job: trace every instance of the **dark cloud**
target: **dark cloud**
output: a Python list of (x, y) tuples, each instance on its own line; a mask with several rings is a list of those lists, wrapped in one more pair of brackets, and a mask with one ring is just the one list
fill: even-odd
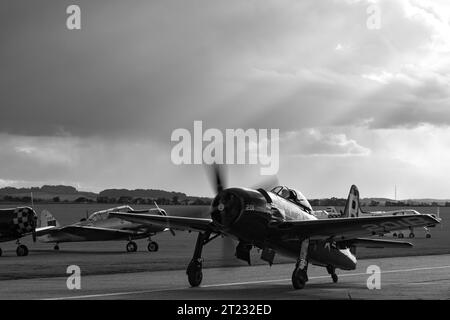
[[(188, 4), (177, 1), (147, 1), (135, 0), (125, 4), (120, 1), (97, 2), (78, 1), (82, 11), (82, 31), (68, 31), (65, 27), (67, 1), (30, 3), (25, 1), (4, 1), (1, 34), (4, 45), (0, 54), (1, 67), (0, 92), (2, 111), (0, 126), (2, 132), (26, 135), (124, 136), (147, 135), (159, 140), (167, 139), (173, 129), (190, 125), (194, 119), (203, 119), (215, 127), (233, 127), (240, 124), (265, 127), (271, 125), (288, 130), (305, 125), (322, 125), (330, 120), (320, 116), (331, 108), (344, 114), (346, 105), (355, 99), (355, 81), (368, 68), (385, 67), (397, 62), (412, 60), (420, 51), (410, 56), (412, 51), (426, 43), (429, 27), (401, 16), (401, 4), (387, 4), (384, 29), (377, 33), (368, 31), (365, 24), (368, 2), (341, 3), (333, 1), (318, 2), (270, 2), (264, 5), (256, 1), (241, 2), (195, 1)], [(342, 43), (344, 50), (336, 53), (336, 46)], [(403, 36), (411, 33), (411, 27), (415, 36)]]
[[(333, 157), (367, 154), (367, 150), (374, 151), (364, 160), (364, 171), (375, 170), (379, 165), (372, 143), (381, 128), (414, 128), (424, 122), (443, 127), (450, 124), (449, 55), (450, 45), (443, 12), (432, 6), (411, 5), (411, 1), (377, 1), (382, 10), (382, 29), (375, 31), (366, 29), (367, 7), (373, 1), (297, 1), (287, 0), (265, 1), (166, 1), (131, 0), (77, 1), (82, 10), (82, 31), (70, 31), (65, 28), (66, 9), (73, 1), (42, 1), (8, 0), (0, 2), (0, 133), (9, 138), (0, 138), (0, 180), (37, 180), (79, 181), (84, 185), (96, 188), (119, 186), (184, 188), (193, 191), (192, 183), (203, 170), (199, 167), (176, 167), (170, 162), (171, 134), (175, 128), (192, 128), (193, 120), (204, 120), (204, 128), (279, 128), (281, 135), (291, 132), (301, 133), (286, 144), (293, 147), (290, 154), (327, 155), (328, 160), (319, 156), (321, 165), (306, 176), (319, 181), (325, 164), (334, 166)], [(299, 167), (287, 160), (282, 168), (286, 179), (298, 179), (290, 173)], [(360, 163), (348, 161), (343, 167), (354, 166), (356, 173)], [(368, 132), (352, 135), (354, 127)], [(310, 160), (302, 158), (302, 166), (307, 167)], [(236, 177), (243, 177), (244, 170), (238, 169)], [(307, 134), (309, 128), (320, 135)], [(202, 185), (195, 191), (210, 189)], [(118, 179), (117, 171), (126, 173)], [(325, 177), (332, 173), (328, 167)]]

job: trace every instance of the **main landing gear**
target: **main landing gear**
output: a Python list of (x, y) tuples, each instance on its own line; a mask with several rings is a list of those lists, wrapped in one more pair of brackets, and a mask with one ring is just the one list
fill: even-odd
[[(149, 242), (147, 248), (149, 252), (156, 252), (159, 250), (159, 246), (157, 242), (151, 240), (151, 237), (149, 237), (148, 240)], [(126, 251), (129, 252), (136, 252), (138, 247), (136, 242), (132, 241), (132, 239), (130, 238), (126, 246)]]
[(203, 261), (202, 256), (202, 250), (204, 245), (205, 245), (220, 235), (218, 234), (211, 237), (211, 232), (206, 232), (204, 233), (199, 233), (197, 239), (193, 257), (187, 268), (186, 272), (188, 277), (189, 284), (193, 287), (197, 287), (201, 284), (203, 276), (202, 271), (202, 265)]
[[(18, 242), (17, 241), (18, 246), (16, 250), (17, 257), (18, 256), (27, 256), (29, 252), (29, 251), (27, 247), (28, 246), (22, 245)], [(3, 252), (1, 248), (0, 247), (0, 255), (1, 257)]]
[(294, 288), (296, 289), (300, 289), (304, 288), (305, 285), (308, 280), (307, 271), (308, 264), (307, 255), (309, 243), (309, 239), (304, 239), (301, 243), (301, 248), (299, 256), (297, 260), (296, 266), (293, 272), (292, 277), (292, 283)]
[(147, 248), (149, 252), (157, 252), (159, 248), (159, 246), (157, 242), (153, 241), (150, 238), (149, 241)]
[(137, 250), (137, 244), (133, 241), (130, 240), (127, 244), (126, 247), (127, 252), (136, 252)]
[(415, 236), (413, 228), (410, 227), (409, 230), (410, 230), (409, 237), (410, 238), (414, 238)]
[(17, 240), (17, 244), (18, 246), (16, 250), (17, 257), (18, 256), (27, 256), (29, 252), (28, 248), (27, 247), (27, 246), (20, 244), (20, 242), (21, 241)]
[(338, 281), (338, 277), (336, 273), (335, 272), (336, 268), (330, 265), (326, 267), (327, 271), (331, 276), (333, 283), (337, 283)]

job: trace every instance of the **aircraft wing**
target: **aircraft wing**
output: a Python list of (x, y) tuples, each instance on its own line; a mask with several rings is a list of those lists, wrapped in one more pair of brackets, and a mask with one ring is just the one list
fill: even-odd
[(397, 230), (403, 230), (412, 227), (421, 227), (439, 223), (439, 220), (430, 215), (421, 215), (383, 216), (348, 218), (337, 218), (322, 220), (318, 220), (286, 221), (270, 227), (269, 232), (272, 237), (278, 237), (284, 240), (288, 240), (299, 239), (299, 237), (307, 237), (311, 239), (340, 241), (375, 235), (388, 233)]
[(108, 215), (115, 217), (128, 221), (145, 225), (149, 225), (160, 226), (160, 227), (178, 230), (203, 231), (211, 231), (215, 228), (212, 227), (212, 220), (204, 218), (197, 218), (174, 216), (151, 215), (149, 214), (139, 214), (127, 213), (113, 212)]
[(349, 246), (361, 247), (366, 248), (408, 248), (413, 246), (412, 244), (408, 242), (396, 241), (384, 240), (380, 239), (362, 238), (357, 238), (350, 240), (340, 241), (337, 243), (342, 244), (343, 244), (348, 247)]
[(129, 230), (104, 228), (87, 226), (71, 225), (61, 227), (46, 227), (37, 229), (36, 232), (37, 236), (41, 236), (47, 234), (52, 234), (56, 233), (61, 232), (67, 233), (79, 236), (83, 236), (95, 233), (96, 235), (101, 236), (101, 235), (110, 236), (116, 235), (117, 236), (134, 236), (139, 235), (144, 233), (142, 232)]
[(36, 228), (36, 235), (38, 236), (42, 235), (47, 234), (52, 230), (56, 228), (57, 229), (59, 229), (54, 226), (48, 226), (44, 227)]

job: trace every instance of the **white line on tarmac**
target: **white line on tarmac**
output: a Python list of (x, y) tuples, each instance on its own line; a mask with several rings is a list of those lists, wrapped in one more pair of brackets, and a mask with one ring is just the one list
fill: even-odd
[[(132, 291), (100, 294), (62, 297), (43, 299), (44, 300), (57, 300), (78, 299), (82, 299), (95, 298), (117, 296), (139, 294), (161, 292), (175, 291), (189, 289), (185, 287), (179, 287), (177, 288), (171, 288), (151, 290)], [(291, 281), (290, 277), (284, 279), (262, 280), (258, 281), (238, 282), (217, 284), (203, 285), (199, 288), (223, 287), (230, 286), (246, 285), (257, 284), (269, 283), (284, 282)], [(382, 274), (393, 273), (409, 272), (440, 269), (450, 268), (450, 265), (446, 266), (424, 267), (419, 268), (401, 269), (393, 270), (381, 271)], [(367, 275), (367, 273), (354, 273), (350, 274), (339, 274), (339, 277), (347, 277)], [(327, 278), (330, 276), (321, 276), (309, 277), (309, 279), (318, 279)]]

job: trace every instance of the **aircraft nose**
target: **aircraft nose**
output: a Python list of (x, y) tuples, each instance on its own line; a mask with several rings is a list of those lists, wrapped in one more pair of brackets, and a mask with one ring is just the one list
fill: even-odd
[(243, 200), (240, 196), (233, 192), (228, 190), (222, 190), (216, 197), (213, 202), (212, 211), (211, 215), (214, 223), (223, 227), (229, 227), (237, 220), (240, 215), (242, 211), (243, 205), (242, 206)]

